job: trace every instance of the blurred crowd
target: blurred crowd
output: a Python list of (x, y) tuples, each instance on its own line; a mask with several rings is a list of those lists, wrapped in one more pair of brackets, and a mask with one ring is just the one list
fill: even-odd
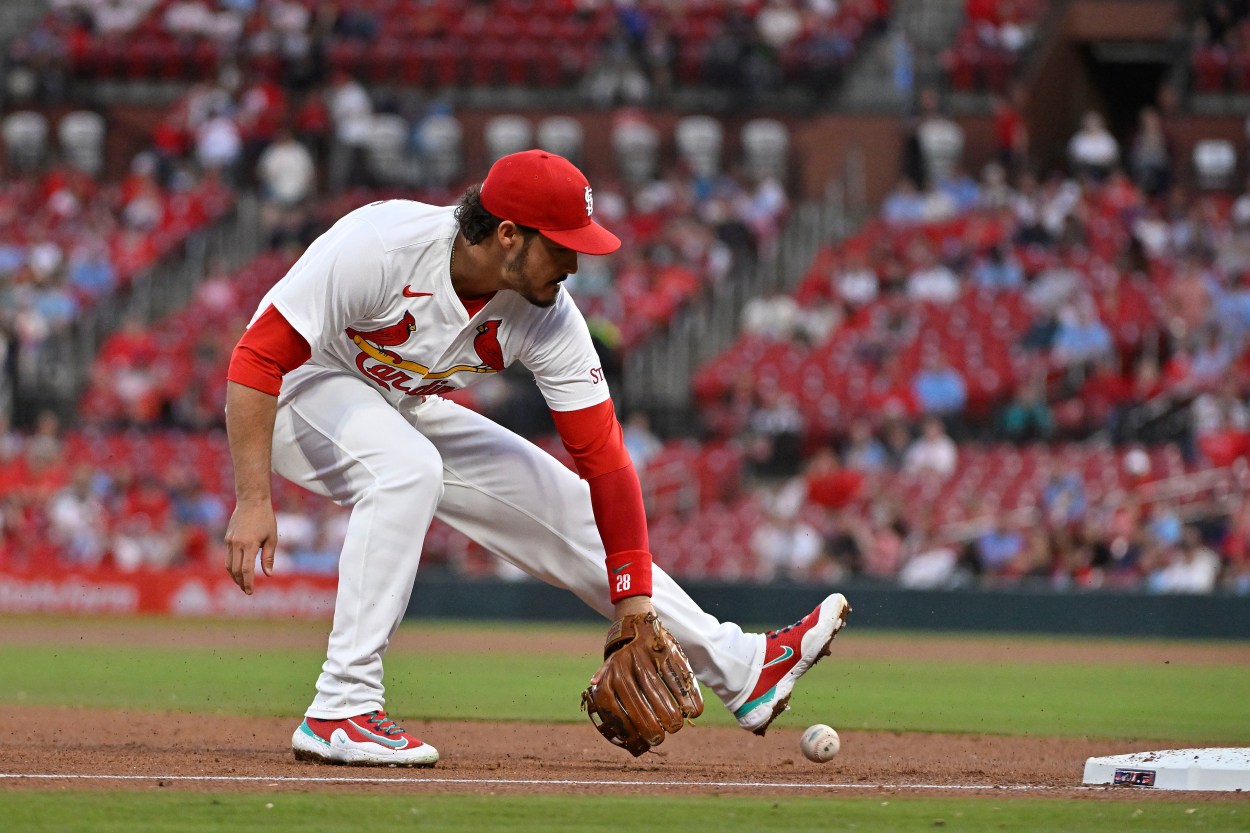
[[(1220, 169), (1178, 159), (1166, 90), (1126, 138), (1117, 136), (1091, 111), (1068, 141), (1063, 169), (1040, 173), (1021, 110), (1022, 94), (1004, 73), (992, 84), (994, 159), (975, 174), (965, 166), (965, 135), (936, 90), (922, 89), (906, 121), (899, 179), (871, 222), (821, 250), (796, 289), (752, 298), (741, 311), (741, 337), (693, 379), (704, 442), (691, 452), (655, 434), (642, 413), (624, 413), (626, 446), (642, 473), (658, 559), (679, 575), (789, 580), (886, 579), (909, 587), (1032, 586), (1250, 593), (1250, 507), (1245, 499), (1250, 438), (1250, 190)], [(450, 204), (466, 183), (464, 124), (448, 101), (388, 96), (349, 45), (396, 34), (374, 3), (65, 1), (13, 50), (19, 77), (29, 69), (30, 94), (56, 93), (58, 68), (107, 70), (100, 57), (155, 32), (187, 48), (211, 44), (212, 72), (182, 72), (189, 83), (117, 182), (51, 151), (0, 184), (0, 348), (9, 388), (50, 370), (46, 357), (90, 306), (126, 288), (247, 191), (259, 197), (262, 255), (240, 266), (210, 259), (188, 305), (158, 320), (128, 316), (95, 355), (72, 429), (49, 412), (19, 432), (0, 406), (0, 565), (63, 564), (134, 569), (212, 565), (230, 508), (229, 461), (221, 431), (227, 357), (261, 296), (319, 231), (365, 201), (399, 195)], [(759, 118), (729, 138), (715, 118), (681, 118), (666, 137), (636, 105), (667, 99), (683, 82), (719, 86), (759, 98), (835, 71), (888, 9), (882, 2), (713, 4), (590, 3), (573, 2), (575, 20), (603, 46), (579, 73), (587, 100), (611, 108), (615, 175), (595, 180), (595, 214), (626, 242), (616, 256), (587, 259), (567, 286), (589, 319), (607, 368), (697, 298), (775, 253), (790, 213), (788, 136), (780, 122)], [(280, 483), (281, 569), (333, 574), (346, 519), (343, 511)], [(1029, 45), (1038, 4), (969, 1), (960, 49), (1017, 56)], [(565, 117), (535, 123), (518, 114), (489, 121), (483, 138), (490, 158), (544, 141), (578, 161), (583, 139)], [(499, 418), (518, 418), (535, 394), (522, 378), (502, 374), (460, 400)], [(425, 558), (455, 570), (490, 572), (472, 544), (436, 524)], [(1245, 12), (1236, 3), (1207, 4), (1212, 46), (1235, 45)], [(405, 23), (427, 38), (453, 25), (442, 2)], [(527, 3), (480, 3), (454, 22), (459, 37), (488, 26), (485, 12)]]
[[(863, 438), (845, 463), (831, 448), (810, 456), (800, 473), (694, 515), (662, 510), (652, 523), (656, 556), (676, 575), (762, 580), (839, 581), (849, 577), (895, 582), (914, 589), (1012, 586), (1077, 590), (1132, 589), (1163, 593), (1250, 592), (1250, 507), (1246, 471), (1191, 492), (1174, 474), (1184, 467), (1135, 449), (1123, 454), (1109, 448), (1036, 446), (1013, 458), (1004, 449), (969, 446), (920, 453), (914, 443), (904, 454), (901, 473), (892, 473), (890, 452)], [(228, 450), (222, 432), (64, 432), (53, 415), (45, 413), (31, 431), (0, 430), (0, 567), (15, 569), (49, 566), (135, 570), (214, 567), (231, 505)], [(280, 570), (286, 574), (334, 574), (347, 512), (281, 481), (274, 491), (280, 531)], [(465, 538), (436, 522), (425, 556), (431, 566), (478, 574), (501, 574), (500, 566)], [(630, 446), (647, 483), (666, 454), (681, 453), (651, 435), (644, 423), (629, 419)], [(1015, 466), (1035, 488), (1010, 512), (999, 504), (999, 492), (1013, 488), (998, 477)], [(936, 493), (953, 490), (967, 511), (955, 523), (944, 519)], [(925, 467), (944, 456), (961, 458), (956, 475), (944, 477)], [(709, 474), (723, 481), (735, 476), (722, 468)], [(944, 444), (936, 430), (920, 443)], [(720, 549), (700, 562), (700, 549)], [(717, 528), (699, 531), (705, 519)]]
[[(146, 147), (134, 156), (128, 176), (116, 184), (61, 163), (56, 154), (4, 186), (13, 238), (0, 262), (0, 279), (13, 275), (1, 328), (11, 337), (9, 387), (17, 385), (19, 369), (45, 365), (42, 348), (59, 342), (87, 300), (125, 289), (136, 273), (172, 256), (185, 235), (220, 215), (234, 191), (251, 190), (261, 198), (259, 232), (267, 249), (292, 255), (343, 214), (374, 199), (395, 196), (451, 204), (467, 182), (462, 124), (444, 104), (403, 115), (351, 76), (338, 72), (330, 84), (298, 100), (266, 73), (227, 72), (213, 82), (193, 83), (159, 119)], [(627, 351), (692, 300), (772, 248), (788, 211), (785, 133), (748, 164), (731, 167), (722, 160), (723, 128), (707, 116), (690, 119), (697, 142), (665, 137), (639, 111), (621, 110), (615, 121), (623, 143), (619, 177), (603, 179), (596, 192), (596, 210), (625, 240), (627, 246), (611, 258), (587, 259), (570, 285), (606, 351)], [(202, 426), (220, 423), (219, 386), (209, 380), (228, 359), (231, 333), (240, 332), (260, 296), (253, 284), (242, 290), (223, 262), (212, 261), (200, 281), (193, 308), (223, 326), (213, 332), (131, 318), (122, 322), (95, 359), (84, 418), (95, 424)], [(518, 137), (486, 127), (492, 157), (548, 137), (519, 115), (493, 120), (523, 131)], [(410, 179), (406, 182), (371, 143), (377, 130), (398, 127)], [(689, 151), (669, 161), (660, 146), (670, 140)], [(578, 131), (565, 152), (577, 159), (583, 142)], [(95, 208), (79, 207), (89, 193)], [(111, 248), (98, 238), (113, 233)]]
[[(797, 290), (754, 299), (744, 310), (739, 342), (699, 372), (695, 385), (711, 435), (738, 441), (763, 498), (741, 512), (752, 521), (755, 563), (765, 576), (879, 575), (922, 587), (1040, 580), (1055, 586), (1246, 592), (1245, 507), (1237, 498), (1250, 441), (1250, 190), (1232, 179), (1211, 180), (1179, 158), (1166, 122), (1170, 101), (1144, 109), (1130, 138), (1122, 145), (1095, 112), (1087, 115), (1067, 146), (1067, 168), (1038, 176), (1014, 89), (995, 99), (996, 156), (975, 178), (963, 168), (964, 131), (942, 111), (936, 90), (925, 90), (908, 128), (899, 184), (882, 203), (879, 219), (821, 253)], [(1141, 450), (1119, 459), (1114, 449), (1163, 449), (1169, 462), (1163, 469), (1140, 463)], [(1071, 442), (1081, 442), (1075, 455), (1056, 451)]]
[[(52, 566), (83, 569), (150, 570), (215, 567), (233, 501), (229, 479), (230, 463), (224, 435), (218, 432), (109, 433), (87, 430), (65, 432), (55, 416), (47, 411), (30, 431), (17, 432), (0, 418), (0, 568), (45, 570)], [(285, 573), (335, 573), (347, 512), (292, 487), (278, 484), (276, 494), (281, 531), (279, 568)]]
[(946, 82), (951, 89), (962, 91), (985, 91), (1006, 92), (1019, 71), (1022, 58), (1034, 41), (1038, 23), (1048, 4), (1032, 0), (965, 0), (963, 21), (950, 46), (943, 51), (940, 60)]
[(178, 157), (162, 172), (153, 153), (138, 154), (126, 175), (113, 181), (78, 168), (54, 155), (49, 161), (23, 170), (12, 167), (0, 186), (0, 403), (6, 403), (16, 387), (37, 387), (56, 374), (77, 348), (71, 332), (100, 301), (124, 290), (163, 259), (180, 256), (183, 244), (192, 234), (227, 212), (231, 193), (214, 175)]
[[(205, 81), (227, 64), (267, 71), (289, 88), (306, 92), (343, 71), (377, 82), (446, 87), (468, 86), (561, 87), (580, 84), (585, 102), (600, 106), (667, 103), (679, 88), (723, 90), (753, 102), (795, 87), (817, 95), (831, 88), (866, 36), (879, 29), (889, 14), (888, 0), (779, 0), (730, 4), (700, 0), (675, 4), (650, 0), (493, 0), (465, 5), (447, 0), (369, 0), (365, 2), (278, 0), (53, 0), (51, 12), (9, 48), (9, 61), (19, 74), (17, 86), (32, 95), (60, 101), (71, 80), (117, 77)], [(541, 44), (555, 45), (544, 54)]]
[[(962, 131), (926, 95), (902, 164), (904, 176), (882, 204), (880, 220), (822, 253), (797, 291), (756, 299), (743, 310), (743, 348), (705, 371), (705, 400), (729, 413), (719, 431), (740, 431), (753, 421), (775, 427), (763, 433), (845, 436), (848, 418), (823, 412), (824, 398), (769, 383), (783, 366), (832, 361), (843, 376), (869, 369), (872, 377), (857, 399), (879, 414), (908, 417), (936, 416), (959, 438), (970, 433), (1018, 441), (1082, 438), (1101, 430), (1117, 443), (1143, 440), (1180, 442), (1189, 461), (1227, 462), (1206, 436), (1227, 428), (1240, 431), (1250, 379), (1245, 347), (1250, 325), (1250, 188), (1198, 186), (1178, 180), (1179, 161), (1156, 110), (1145, 108), (1129, 149), (1124, 153), (1096, 114), (1089, 114), (1069, 145), (1069, 168), (1040, 179), (1027, 164), (1027, 139), (1018, 126), (1004, 136), (1000, 157), (974, 178), (961, 169)], [(753, 378), (740, 388), (723, 366), (741, 367), (744, 353), (753, 359)], [(1168, 423), (1158, 418), (1183, 407), (1189, 418)]]
[(1203, 0), (1195, 5), (1198, 13), (1193, 17), (1190, 32), (1190, 65), (1193, 89), (1200, 93), (1250, 92), (1250, 4), (1242, 0)]
[[(220, 542), (231, 507), (219, 492), (206, 489), (195, 466), (181, 459), (157, 460), (84, 459), (69, 448), (56, 416), (45, 412), (31, 432), (17, 433), (0, 421), (0, 565), (17, 568), (55, 564), (88, 569), (108, 564), (122, 570), (159, 569), (190, 563), (208, 564), (208, 552)], [(187, 439), (183, 451), (191, 451), (197, 444)]]
[[(924, 433), (905, 451), (901, 473), (863, 468), (858, 456), (844, 466), (833, 450), (812, 456), (800, 474), (767, 491), (751, 540), (755, 577), (836, 580), (850, 575), (893, 581), (910, 588), (1011, 587), (1087, 590), (1107, 588), (1169, 593), (1250, 592), (1250, 547), (1245, 536), (1250, 517), (1245, 468), (1186, 476), (1181, 465), (1169, 477), (1154, 470), (1160, 463), (1138, 447), (1120, 455), (1112, 449), (1035, 447), (1025, 452), (1027, 472), (1019, 473), (1021, 454), (1006, 448), (950, 445), (929, 420)], [(941, 459), (946, 466), (957, 457), (971, 458), (947, 475), (922, 466)], [(921, 463), (916, 456), (926, 445), (930, 460)], [(954, 500), (938, 493), (954, 492)]]

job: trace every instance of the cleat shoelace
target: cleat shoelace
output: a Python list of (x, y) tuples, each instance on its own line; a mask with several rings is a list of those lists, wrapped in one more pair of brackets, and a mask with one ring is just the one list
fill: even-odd
[(780, 629), (766, 632), (766, 636), (770, 639), (776, 639), (781, 634), (787, 633), (794, 628), (802, 624), (806, 617), (797, 621)]
[(392, 720), (386, 717), (385, 713), (378, 711), (373, 711), (367, 717), (367, 722), (374, 726), (380, 732), (388, 736), (404, 733), (404, 730), (400, 727)]

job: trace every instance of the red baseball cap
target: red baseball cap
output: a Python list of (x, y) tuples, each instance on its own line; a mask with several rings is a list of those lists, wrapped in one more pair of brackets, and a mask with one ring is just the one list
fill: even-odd
[(619, 239), (592, 219), (593, 207), (592, 189), (583, 173), (566, 158), (538, 149), (506, 155), (495, 162), (482, 185), (480, 197), (483, 207), (496, 217), (535, 229), (554, 242), (580, 253), (601, 256), (616, 251), (622, 243)]

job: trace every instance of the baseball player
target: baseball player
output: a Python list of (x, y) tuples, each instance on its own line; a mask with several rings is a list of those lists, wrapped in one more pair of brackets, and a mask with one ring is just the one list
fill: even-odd
[[(593, 191), (581, 171), (560, 156), (534, 150), (503, 157), (451, 208), (398, 200), (371, 203), (348, 214), (316, 240), (265, 296), (230, 360), (226, 419), (238, 498), (225, 536), (227, 569), (244, 593), (253, 594), (255, 562), (270, 576), (278, 537), (270, 491), (270, 471), (352, 509), (342, 550), (333, 625), (314, 699), (291, 741), (296, 758), (329, 763), (430, 766), (440, 758), (436, 749), (400, 728), (385, 712), (382, 658), (408, 604), (427, 528), (435, 516), (533, 577), (569, 590), (615, 623), (606, 653), (614, 652), (622, 621), (662, 620), (685, 653), (678, 658), (733, 711), (742, 727), (760, 735), (784, 708), (798, 679), (824, 654), (850, 611), (842, 594), (833, 594), (793, 626), (764, 634), (748, 633), (703, 611), (665, 572), (653, 565), (640, 489), (584, 319), (561, 284), (578, 266), (578, 254), (604, 255), (616, 251), (621, 241), (593, 220)], [(437, 395), (476, 382), (516, 361), (531, 369), (578, 473), (499, 424)]]

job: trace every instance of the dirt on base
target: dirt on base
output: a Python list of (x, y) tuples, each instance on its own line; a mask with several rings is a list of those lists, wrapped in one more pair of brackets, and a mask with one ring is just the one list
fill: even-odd
[[(440, 749), (441, 761), (430, 769), (335, 767), (296, 762), (290, 752), (290, 737), (300, 718), (266, 718), (162, 712), (7, 706), (0, 714), (0, 776), (92, 776), (87, 778), (0, 777), (0, 790), (77, 790), (308, 791), (515, 794), (739, 794), (760, 796), (871, 795), (1127, 798), (1128, 788), (1084, 788), (1081, 783), (1085, 758), (1182, 746), (1162, 740), (954, 735), (846, 730), (841, 754), (825, 765), (808, 762), (797, 750), (802, 726), (787, 726), (784, 718), (762, 738), (732, 727), (690, 726), (638, 760), (606, 743), (590, 725), (460, 721), (405, 721), (405, 728)], [(325, 625), (200, 622), (83, 622), (58, 623), (6, 620), (0, 641), (50, 644), (253, 645), (318, 648), (324, 646)], [(915, 656), (979, 659), (1010, 655), (1011, 661), (1237, 663), (1250, 659), (1246, 645), (1079, 644), (1070, 646), (959, 639), (892, 640), (839, 640), (838, 654), (904, 658)], [(454, 648), (491, 651), (534, 650), (534, 639), (525, 634), (457, 633)], [(552, 638), (544, 631), (544, 650), (593, 655), (599, 646), (596, 635), (573, 631)], [(437, 649), (448, 634), (425, 627), (402, 630), (393, 648)], [(1237, 794), (1133, 791), (1132, 795), (1188, 801), (1236, 800)]]

